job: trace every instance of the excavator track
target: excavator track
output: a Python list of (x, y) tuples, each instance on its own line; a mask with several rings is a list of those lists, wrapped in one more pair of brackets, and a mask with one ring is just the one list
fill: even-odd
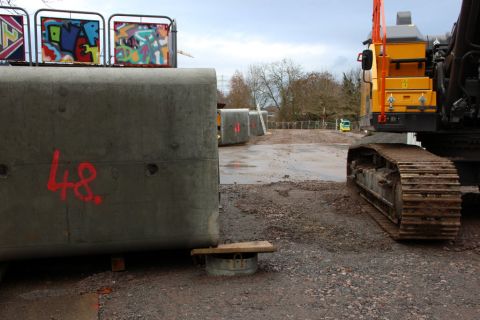
[[(446, 240), (455, 239), (460, 228), (461, 200), (460, 184), (456, 168), (450, 160), (434, 155), (419, 147), (399, 144), (368, 144), (349, 149), (348, 164), (348, 179), (357, 186), (361, 196), (379, 210), (372, 210), (371, 215), (380, 226), (396, 240), (422, 239), (427, 240)], [(377, 188), (369, 187), (374, 179), (378, 184)], [(381, 172), (384, 176), (377, 174)]]

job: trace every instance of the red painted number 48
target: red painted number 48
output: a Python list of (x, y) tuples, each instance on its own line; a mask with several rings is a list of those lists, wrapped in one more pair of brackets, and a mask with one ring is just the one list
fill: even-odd
[[(83, 162), (78, 165), (77, 171), (80, 181), (76, 182), (72, 182), (68, 181), (69, 171), (65, 169), (63, 176), (63, 181), (57, 183), (57, 175), (60, 151), (55, 149), (51, 166), (49, 178), (47, 186), (48, 190), (55, 192), (60, 190), (60, 197), (62, 201), (66, 201), (68, 189), (73, 189), (76, 198), (84, 202), (92, 202), (96, 205), (102, 204), (102, 197), (98, 195), (94, 195), (89, 184), (90, 183), (95, 180), (97, 173), (95, 168), (90, 162)], [(85, 178), (85, 172), (89, 175)]]

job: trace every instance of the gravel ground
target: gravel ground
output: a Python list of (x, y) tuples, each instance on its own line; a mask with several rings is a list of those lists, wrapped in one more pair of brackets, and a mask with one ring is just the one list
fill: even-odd
[[(291, 304), (288, 310), (297, 310), (292, 317), (308, 319), (328, 318), (345, 319), (477, 319), (480, 312), (480, 298), (474, 294), (480, 289), (480, 283), (477, 276), (480, 269), (479, 231), (480, 224), (473, 218), (465, 227), (458, 241), (449, 243), (431, 243), (413, 242), (402, 244), (392, 241), (366, 214), (372, 208), (347, 192), (342, 183), (312, 182), (299, 183), (280, 183), (258, 186), (225, 186), (230, 196), (231, 205), (240, 209), (239, 217), (234, 221), (251, 219), (252, 214), (259, 220), (251, 223), (250, 231), (253, 235), (273, 240), (281, 249), (280, 254), (274, 255), (264, 262), (267, 270), (272, 269), (284, 275), (282, 287), (289, 288), (285, 295)], [(234, 223), (225, 227), (225, 233), (231, 235), (236, 229)], [(236, 240), (242, 240), (243, 234), (236, 233)]]
[(363, 133), (355, 132), (347, 132), (343, 133), (335, 130), (315, 130), (287, 129), (270, 129), (267, 135), (250, 137), (250, 140), (248, 144), (257, 144), (261, 145), (270, 144), (308, 144), (313, 143), (336, 144), (352, 144), (365, 135)]
[[(371, 207), (345, 188), (345, 183), (314, 181), (294, 182), (286, 181), (267, 184), (245, 185), (221, 185), (221, 241), (269, 240), (279, 248), (277, 253), (260, 255), (259, 270), (255, 275), (239, 277), (214, 277), (206, 275), (202, 266), (193, 264), (187, 252), (168, 252), (127, 255), (127, 272), (110, 273), (107, 257), (89, 257), (16, 263), (0, 288), (0, 319), (20, 319), (17, 306), (31, 302), (41, 306), (43, 301), (57, 300), (59, 305), (72, 299), (98, 294), (98, 319), (375, 319), (480, 319), (480, 217), (465, 216), (462, 230), (458, 240), (450, 242), (418, 242), (398, 243), (390, 239), (367, 214)], [(50, 316), (52, 307), (30, 319), (63, 319)]]

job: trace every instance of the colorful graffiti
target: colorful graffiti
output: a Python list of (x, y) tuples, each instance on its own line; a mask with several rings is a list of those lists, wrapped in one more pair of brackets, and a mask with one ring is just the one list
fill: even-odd
[(169, 66), (169, 51), (168, 44), (169, 26), (166, 24), (156, 24), (121, 22), (114, 22), (115, 38), (114, 36), (115, 48), (115, 63), (119, 64), (158, 65)]
[(0, 15), (0, 60), (7, 60), (24, 61), (25, 59), (24, 32), (23, 25), (23, 16), (19, 15)]
[(100, 47), (99, 30), (99, 21), (89, 20), (78, 20), (62, 18), (55, 18), (41, 17), (42, 44), (42, 58), (44, 62), (69, 62), (67, 63), (77, 62), (95, 64), (99, 64)]

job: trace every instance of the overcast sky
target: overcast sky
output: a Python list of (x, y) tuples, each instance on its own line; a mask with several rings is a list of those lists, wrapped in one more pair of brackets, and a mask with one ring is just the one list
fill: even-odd
[[(337, 75), (358, 65), (355, 57), (363, 48), (361, 43), (366, 37), (371, 28), (372, 0), (192, 0), (152, 1), (148, 0), (49, 0), (49, 5), (54, 8), (63, 9), (96, 11), (104, 15), (106, 19), (113, 13), (157, 14), (170, 16), (178, 21), (178, 48), (193, 55), (194, 58), (179, 56), (179, 67), (211, 67), (216, 69), (218, 78), (227, 80), (237, 70), (245, 72), (250, 64), (278, 61), (287, 58), (302, 66), (305, 71), (329, 71)], [(413, 21), (423, 34), (442, 34), (450, 30), (459, 13), (461, 0), (385, 0), (387, 24), (394, 24), (397, 11), (408, 10), (412, 11)], [(38, 9), (44, 6), (40, 0), (15, 0), (16, 4), (25, 8), (31, 15)]]

